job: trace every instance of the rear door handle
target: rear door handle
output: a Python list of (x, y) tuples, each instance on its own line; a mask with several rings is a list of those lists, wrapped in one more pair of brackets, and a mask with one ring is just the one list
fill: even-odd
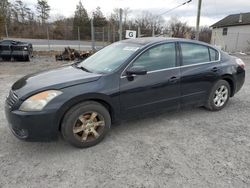
[(214, 67), (210, 70), (213, 72), (217, 72), (219, 69), (216, 67)]
[(178, 78), (174, 76), (172, 77), (168, 80), (170, 84), (171, 83), (176, 83), (178, 80)]

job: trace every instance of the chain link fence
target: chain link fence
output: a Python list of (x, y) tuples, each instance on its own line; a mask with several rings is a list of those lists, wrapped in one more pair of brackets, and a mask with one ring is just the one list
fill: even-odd
[[(93, 27), (94, 33), (93, 31), (94, 37), (94, 41), (91, 40), (91, 36), (84, 34), (80, 30), (78, 26), (78, 33), (72, 35), (73, 31), (72, 30), (72, 26), (70, 30), (69, 27), (71, 26), (65, 26), (59, 29), (56, 29), (51, 26), (44, 27), (37, 33), (37, 37), (33, 38), (23, 37), (10, 32), (8, 36), (4, 37), (3, 39), (15, 40), (25, 42), (32, 43), (34, 51), (63, 51), (67, 47), (73, 48), (79, 51), (88, 51), (93, 49), (98, 50), (114, 42), (119, 41), (119, 26), (116, 24), (112, 25), (113, 24), (103, 27)], [(153, 32), (151, 29), (140, 29), (140, 27), (122, 27), (122, 39), (125, 39), (126, 30), (135, 30), (137, 34), (137, 37), (147, 37), (152, 36)], [(91, 26), (87, 29), (91, 30)]]

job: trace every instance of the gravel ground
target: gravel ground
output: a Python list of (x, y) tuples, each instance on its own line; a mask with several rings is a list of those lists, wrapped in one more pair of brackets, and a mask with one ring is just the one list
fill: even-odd
[[(218, 187), (250, 187), (250, 95), (250, 78), (247, 73), (245, 84), (241, 91), (230, 100), (226, 108), (218, 112), (210, 112), (200, 108), (185, 109), (177, 112), (165, 113), (123, 122), (118, 126), (114, 126), (104, 140), (97, 146), (81, 150), (72, 147), (60, 139), (56, 142), (40, 143), (23, 142), (16, 139), (8, 129), (3, 109), (5, 97), (12, 83), (23, 75), (40, 70), (51, 68), (59, 66), (66, 62), (56, 62), (50, 58), (35, 58), (30, 62), (0, 62), (0, 69), (0, 176), (0, 187), (105, 187), (109, 188), (114, 187)], [(246, 63), (247, 72), (250, 72), (250, 56), (244, 56), (243, 58)]]

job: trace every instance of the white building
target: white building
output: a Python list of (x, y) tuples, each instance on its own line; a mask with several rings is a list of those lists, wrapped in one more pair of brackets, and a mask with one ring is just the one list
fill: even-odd
[(211, 44), (221, 47), (224, 50), (230, 52), (250, 52), (250, 12), (248, 13), (243, 13), (230, 15), (224, 18), (211, 26), (209, 27), (212, 27), (212, 31)]

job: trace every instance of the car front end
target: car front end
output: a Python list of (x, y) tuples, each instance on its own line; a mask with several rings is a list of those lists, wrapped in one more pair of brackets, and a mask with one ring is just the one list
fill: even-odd
[[(58, 91), (56, 92), (52, 90), (46, 92), (52, 92), (46, 95), (44, 91), (38, 94), (34, 95), (23, 101), (11, 90), (8, 97), (6, 98), (5, 107), (5, 112), (7, 120), (8, 120), (9, 126), (14, 135), (20, 139), (25, 140), (30, 140), (34, 141), (39, 140), (50, 140), (56, 138), (58, 133), (58, 129), (55, 125), (57, 124), (57, 116), (58, 110), (56, 107), (52, 108), (47, 108), (45, 111), (44, 107), (55, 97), (61, 93)], [(50, 98), (48, 95), (52, 95)]]
[(65, 109), (63, 108), (65, 104), (80, 93), (84, 93), (78, 88), (86, 89), (90, 88), (88, 84), (98, 80), (102, 76), (98, 74), (89, 73), (71, 66), (67, 66), (56, 69), (25, 76), (14, 83), (5, 102), (5, 114), (11, 130), (16, 137), (23, 140), (34, 141), (45, 141), (57, 138), (59, 131), (59, 125)]

